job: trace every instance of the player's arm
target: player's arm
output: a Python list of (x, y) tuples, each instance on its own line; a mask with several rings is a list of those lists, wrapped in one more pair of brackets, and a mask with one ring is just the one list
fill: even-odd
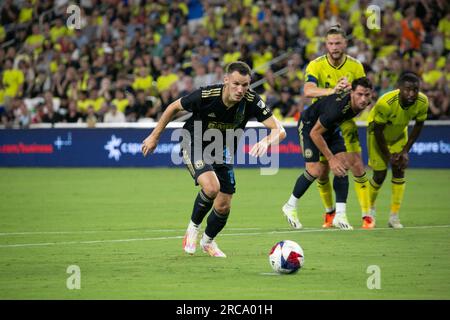
[(315, 82), (306, 82), (304, 86), (304, 93), (306, 97), (311, 98), (322, 97), (327, 96), (344, 91), (348, 90), (349, 88), (349, 84), (347, 79), (342, 77), (334, 88), (319, 88)]
[(418, 138), (419, 137), (424, 125), (424, 121), (416, 121), (414, 126), (409, 137), (407, 142), (402, 151), (402, 153), (408, 153), (410, 149), (415, 142)]
[(308, 64), (306, 68), (305, 75), (304, 93), (305, 97), (309, 98), (313, 98), (327, 96), (335, 93), (334, 88), (320, 88), (318, 84), (319, 84), (319, 74), (320, 76), (319, 66), (313, 61)]
[(286, 138), (286, 131), (282, 125), (274, 116), (270, 116), (270, 117), (263, 121), (262, 122), (264, 126), (270, 130), (270, 134), (265, 137), (251, 148), (250, 155), (255, 157), (260, 156), (265, 153), (270, 145), (276, 145), (280, 142)]
[(416, 121), (406, 144), (401, 152), (393, 155), (394, 161), (399, 165), (401, 169), (405, 169), (406, 168), (409, 161), (409, 158), (408, 153), (410, 149), (414, 143), (420, 135), (421, 132), (424, 125), (424, 121)]
[(173, 118), (178, 112), (184, 110), (181, 104), (181, 98), (180, 98), (170, 104), (167, 108), (163, 113), (156, 126), (149, 136), (143, 141), (142, 148), (143, 155), (145, 156), (149, 153), (152, 153), (156, 147), (163, 131), (167, 125)]
[(306, 82), (304, 85), (304, 95), (308, 98), (324, 97), (335, 93), (335, 89), (333, 88), (319, 88), (315, 82)]
[(322, 124), (319, 118), (309, 134), (314, 143), (320, 151), (325, 157), (328, 161), (331, 171), (337, 176), (344, 176), (346, 173), (346, 169), (343, 163), (336, 157), (333, 154), (329, 148), (323, 136), (327, 129)]

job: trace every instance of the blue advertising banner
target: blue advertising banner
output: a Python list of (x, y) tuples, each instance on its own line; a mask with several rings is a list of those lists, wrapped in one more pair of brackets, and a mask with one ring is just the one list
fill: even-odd
[[(141, 153), (141, 143), (149, 133), (151, 129), (135, 128), (53, 128), (49, 129), (6, 129), (0, 130), (0, 167), (164, 167), (183, 166), (180, 154), (179, 133), (177, 128), (168, 128), (164, 131), (157, 148), (153, 154), (144, 158)], [(450, 125), (429, 126), (425, 125), (420, 137), (411, 149), (409, 166), (419, 168), (450, 168)], [(249, 156), (248, 152), (252, 146), (267, 130), (260, 128), (251, 128), (259, 133), (253, 141), (247, 137), (248, 128), (245, 137), (240, 143), (238, 147), (244, 158), (238, 160), (237, 167), (303, 167), (304, 163), (298, 141), (298, 134), (295, 127), (287, 127), (287, 137), (280, 145), (278, 151), (272, 151), (266, 158), (256, 159)], [(363, 158), (367, 164), (366, 133), (366, 127), (360, 127), (359, 132), (363, 150)]]

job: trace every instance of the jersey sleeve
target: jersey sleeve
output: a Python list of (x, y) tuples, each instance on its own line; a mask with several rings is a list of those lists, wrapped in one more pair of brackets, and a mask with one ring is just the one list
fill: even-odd
[(416, 117), (415, 118), (416, 121), (421, 122), (425, 121), (427, 118), (429, 105), (428, 98), (424, 95), (420, 94), (421, 99), (420, 97), (419, 104), (420, 102), (418, 113)]
[(318, 70), (317, 65), (314, 61), (311, 61), (307, 66), (305, 72), (305, 82), (312, 82), (318, 85), (319, 79), (319, 74)]
[(202, 98), (201, 89), (198, 89), (187, 95), (182, 97), (180, 101), (182, 106), (186, 111), (193, 112), (197, 112), (200, 110), (200, 106), (202, 101)]
[(257, 121), (262, 122), (272, 116), (272, 113), (269, 107), (267, 107), (263, 100), (257, 95), (253, 104), (254, 114), (255, 118), (256, 116)]
[(378, 100), (374, 107), (374, 122), (381, 124), (386, 124), (388, 121), (390, 113), (390, 109), (389, 105), (385, 102)]

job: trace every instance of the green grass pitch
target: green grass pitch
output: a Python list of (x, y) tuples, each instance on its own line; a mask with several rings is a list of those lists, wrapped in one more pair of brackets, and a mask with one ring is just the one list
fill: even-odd
[[(311, 187), (300, 203), (300, 217), (305, 229), (300, 231), (290, 230), (279, 209), (289, 196), (296, 178), (303, 169), (281, 169), (277, 175), (263, 177), (258, 169), (236, 169), (237, 188), (228, 224), (216, 240), (227, 255), (226, 259), (212, 258), (199, 251), (193, 256), (186, 255), (180, 247), (197, 191), (186, 169), (2, 169), (0, 173), (0, 299), (291, 299), (450, 299), (450, 170), (408, 170), (405, 198), (401, 211), (401, 219), (406, 228), (399, 231), (387, 228), (390, 193), (389, 175), (379, 195), (377, 230), (360, 230), (360, 212), (351, 181), (348, 206), (349, 221), (355, 226), (355, 231), (321, 230), (322, 206), (315, 186)], [(278, 276), (273, 273), (268, 262), (268, 252), (276, 242), (285, 239), (296, 241), (304, 248), (306, 265), (298, 274)], [(70, 275), (66, 269), (71, 265), (79, 266), (81, 274), (81, 289), (68, 290), (66, 284)], [(380, 268), (381, 289), (368, 289), (368, 267), (374, 265)]]

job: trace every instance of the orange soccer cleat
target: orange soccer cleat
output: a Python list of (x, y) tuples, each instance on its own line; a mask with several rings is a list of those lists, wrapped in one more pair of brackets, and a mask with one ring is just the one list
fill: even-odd
[(362, 218), (363, 220), (362, 228), (365, 229), (371, 229), (375, 228), (375, 219), (371, 216), (367, 215)]
[(322, 228), (329, 228), (333, 227), (333, 222), (335, 215), (335, 210), (329, 213), (325, 213), (324, 218), (325, 220), (323, 226), (322, 224)]

